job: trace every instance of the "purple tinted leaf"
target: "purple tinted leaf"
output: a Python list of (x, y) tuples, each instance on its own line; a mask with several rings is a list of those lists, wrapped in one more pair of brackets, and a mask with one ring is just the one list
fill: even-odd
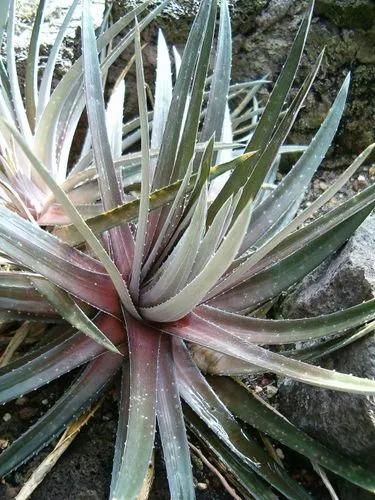
[(113, 487), (113, 499), (124, 499), (137, 498), (141, 490), (149, 465), (154, 443), (156, 415), (157, 372), (160, 334), (151, 327), (139, 322), (126, 313), (126, 322), (128, 335), (130, 368), (129, 407), (128, 430), (126, 434), (126, 441), (120, 469), (118, 473), (117, 482)]
[(18, 216), (7, 209), (0, 207), (0, 249), (19, 263), (40, 274), (78, 298), (87, 302), (97, 308), (113, 313), (119, 313), (118, 299), (109, 276), (103, 273), (103, 268), (97, 261), (61, 242), (50, 234)]
[(234, 334), (249, 342), (259, 344), (280, 344), (293, 343), (331, 335), (337, 334), (358, 326), (375, 318), (375, 299), (352, 307), (330, 314), (304, 319), (297, 319), (273, 320), (248, 317), (205, 306), (197, 307), (194, 312), (201, 317), (211, 323), (229, 331)]
[(0, 454), (0, 475), (3, 476), (7, 474), (30, 458), (59, 434), (71, 422), (87, 409), (101, 394), (121, 366), (122, 358), (114, 353), (106, 353), (90, 363), (73, 385), (63, 395), (51, 409), (19, 438), (14, 441), (7, 449)]
[(165, 335), (161, 337), (158, 377), (157, 408), (157, 418), (163, 450), (164, 459), (166, 464), (169, 487), (171, 498), (178, 498), (190, 500), (195, 498), (194, 486), (193, 479), (189, 448), (176, 377), (174, 362), (173, 358), (171, 338)]
[[(64, 327), (64, 334), (55, 333), (58, 339), (15, 361), (0, 369), (0, 403), (4, 403), (10, 400), (15, 399), (44, 385), (91, 360), (104, 352), (104, 348), (83, 334), (73, 333), (71, 328)], [(124, 343), (126, 334), (122, 323), (109, 315), (100, 314), (93, 320), (97, 326), (114, 344), (119, 345)], [(117, 356), (119, 360), (122, 358)]]
[(286, 376), (305, 383), (325, 388), (367, 395), (375, 394), (375, 381), (339, 373), (301, 362), (281, 355), (245, 341), (239, 337), (206, 321), (193, 313), (178, 322), (163, 325), (163, 331), (174, 335), (185, 340), (201, 345), (256, 365), (267, 371), (271, 371), (282, 376)]
[[(96, 44), (96, 40), (93, 23), (90, 12), (90, 0), (85, 0), (82, 16), (82, 42), (84, 77), (86, 105), (95, 163), (98, 173), (99, 186), (104, 210), (110, 210), (122, 204), (123, 200), (121, 181), (117, 176), (113, 162), (106, 124), (103, 92), (101, 76)], [(134, 244), (130, 229), (126, 223), (110, 232), (115, 262), (126, 276), (129, 272), (133, 258)]]
[(305, 491), (280, 468), (249, 435), (245, 433), (234, 417), (215, 393), (192, 361), (184, 343), (177, 339), (173, 340), (173, 350), (180, 392), (182, 397), (194, 411), (236, 455), (240, 457), (248, 467), (252, 468), (255, 472), (268, 481), (290, 499), (309, 498)]

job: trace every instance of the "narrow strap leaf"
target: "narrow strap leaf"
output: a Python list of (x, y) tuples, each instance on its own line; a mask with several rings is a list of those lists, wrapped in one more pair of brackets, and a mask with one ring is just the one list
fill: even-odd
[(60, 27), (53, 45), (49, 54), (40, 84), (36, 116), (38, 121), (47, 104), (50, 97), (51, 87), (53, 75), (59, 51), (75, 10), (80, 0), (73, 0), (73, 1)]
[(141, 151), (142, 155), (141, 162), (141, 190), (137, 229), (131, 278), (130, 285), (129, 284), (133, 299), (138, 300), (140, 283), (141, 269), (144, 258), (144, 251), (146, 242), (148, 219), (151, 176), (150, 177), (149, 133), (147, 113), (147, 102), (141, 45), (139, 28), (136, 21), (135, 50), (136, 59), (137, 91), (141, 132)]
[(213, 324), (225, 329), (251, 343), (275, 345), (279, 344), (294, 343), (337, 334), (347, 331), (375, 318), (375, 298), (352, 307), (329, 314), (318, 316), (312, 318), (275, 320), (247, 317), (206, 306), (200, 306), (195, 309), (196, 314)]
[(129, 399), (129, 415), (127, 424), (131, 432), (127, 433), (123, 456), (117, 478), (117, 482), (113, 487), (113, 500), (125, 500), (138, 498), (148, 469), (154, 443), (156, 416), (157, 373), (159, 352), (160, 334), (153, 329), (133, 319), (130, 315), (126, 314), (126, 321), (129, 345), (130, 374)]
[(171, 498), (185, 500), (194, 500), (195, 496), (192, 469), (184, 419), (179, 394), (172, 351), (172, 345), (170, 337), (163, 335), (161, 338), (158, 378), (157, 409), (157, 418), (163, 450), (163, 454), (166, 465), (169, 487)]
[(164, 331), (184, 340), (198, 344), (261, 367), (266, 371), (270, 371), (282, 376), (289, 377), (302, 382), (324, 388), (365, 395), (375, 395), (375, 381), (336, 372), (311, 365), (289, 358), (256, 345), (251, 344), (225, 330), (214, 325), (193, 314), (177, 322), (163, 325)]
[[(123, 200), (121, 181), (117, 176), (113, 162), (106, 124), (103, 91), (93, 23), (90, 12), (90, 0), (85, 0), (82, 15), (82, 43), (85, 93), (87, 112), (95, 163), (98, 173), (98, 179), (102, 202), (105, 210), (110, 210), (122, 204)], [(134, 250), (133, 238), (129, 227), (125, 223), (116, 230), (110, 232), (110, 238), (112, 245), (115, 263), (120, 266), (122, 273), (128, 274), (132, 263)], [(128, 291), (122, 295), (128, 295), (126, 299), (127, 308), (132, 306)]]
[(100, 344), (107, 349), (118, 354), (121, 354), (118, 349), (107, 337), (90, 319), (73, 299), (65, 292), (55, 285), (37, 277), (30, 278), (30, 281), (48, 301), (59, 314), (74, 327)]
[[(44, 385), (95, 358), (104, 352), (104, 348), (84, 334), (72, 333), (72, 329), (64, 326), (63, 333), (56, 332), (56, 340), (9, 364), (5, 367), (0, 369), (0, 404), (15, 399)], [(97, 327), (115, 344), (121, 344), (124, 351), (125, 330), (122, 323), (111, 316), (100, 313), (94, 320)], [(51, 334), (55, 333), (52, 329)]]
[(222, 127), (229, 90), (232, 52), (232, 38), (229, 12), (227, 0), (221, 1), (220, 14), (220, 20), (215, 65), (208, 99), (207, 110), (200, 136), (202, 142), (209, 139), (213, 134), (219, 139), (222, 139)]
[(184, 288), (172, 298), (161, 304), (151, 307), (144, 307), (140, 308), (142, 316), (152, 321), (174, 321), (183, 317), (196, 305), (201, 301), (203, 297), (212, 287), (229, 266), (238, 250), (250, 218), (250, 207), (247, 207), (239, 217), (213, 256), (198, 276)]
[[(283, 106), (294, 79), (302, 54), (311, 20), (314, 2), (311, 1), (304, 19), (301, 24), (287, 60), (278, 78), (261, 119), (251, 139), (246, 148), (246, 152), (257, 151), (261, 154), (271, 138), (277, 124)], [(244, 164), (243, 167), (230, 177), (215, 201), (210, 207), (209, 220), (210, 222), (225, 199), (242, 187), (248, 178), (255, 164), (258, 157), (254, 157)]]
[(184, 415), (190, 429), (199, 439), (202, 443), (204, 447), (208, 447), (212, 454), (216, 456), (219, 464), (224, 464), (229, 471), (234, 476), (234, 480), (240, 484), (245, 491), (253, 497), (266, 500), (277, 500), (276, 494), (272, 492), (270, 484), (269, 487), (251, 468), (247, 467), (239, 457), (227, 447), (213, 431), (186, 405), (184, 408)]
[(14, 35), (15, 25), (15, 0), (10, 0), (9, 5), (9, 9), (7, 27), (7, 70), (9, 77), (10, 87), (12, 95), (12, 99), (15, 112), (17, 119), (18, 125), (26, 140), (31, 144), (32, 134), (23, 105), (23, 102), (20, 90), (19, 82), (17, 73), (15, 51)]
[[(246, 434), (230, 412), (214, 392), (193, 362), (183, 342), (177, 339), (173, 339), (173, 349), (179, 388), (181, 396), (194, 411), (237, 456), (245, 463), (247, 467), (252, 469), (290, 499), (309, 498), (306, 492), (281, 469), (248, 434)], [(272, 498), (269, 494), (266, 498)]]
[(79, 378), (64, 394), (51, 409), (19, 438), (14, 441), (0, 456), (0, 475), (4, 476), (33, 456), (59, 434), (72, 421), (88, 408), (94, 400), (98, 398), (118, 370), (121, 364), (121, 357), (113, 353), (106, 353), (90, 363)]
[(0, 248), (5, 254), (10, 255), (17, 262), (37, 273), (41, 274), (53, 283), (63, 288), (78, 298), (102, 310), (115, 314), (119, 314), (119, 305), (115, 290), (108, 275), (103, 273), (104, 269), (97, 261), (54, 238), (51, 234), (25, 220), (8, 209), (0, 207)]
[(26, 110), (29, 123), (31, 130), (35, 130), (36, 110), (38, 103), (38, 78), (39, 60), (40, 40), (41, 30), (44, 19), (46, 4), (47, 6), (46, 0), (40, 0), (37, 9), (32, 31), (26, 64), (26, 75), (25, 94)]
[(243, 386), (226, 377), (209, 377), (209, 382), (222, 400), (234, 414), (245, 422), (284, 444), (292, 449), (318, 463), (322, 466), (361, 487), (375, 494), (375, 479), (373, 473), (341, 454), (336, 450), (331, 450), (306, 434), (289, 422), (271, 406), (256, 395), (250, 392)]
[(64, 209), (71, 220), (89, 245), (98, 257), (107, 271), (113, 282), (115, 288), (119, 295), (121, 300), (127, 307), (137, 318), (138, 314), (133, 304), (125, 283), (119, 271), (107, 253), (102, 244), (92, 232), (83, 219), (68, 197), (54, 180), (40, 161), (36, 157), (17, 130), (3, 120), (0, 120), (1, 126), (5, 126), (12, 134), (22, 149), (32, 165), (54, 194), (57, 200), (63, 205)]
[[(241, 252), (254, 245), (257, 240), (264, 237), (264, 233), (271, 227), (270, 220), (273, 224), (295, 200), (295, 193), (299, 193), (306, 189), (309, 182), (325, 156), (336, 132), (344, 110), (350, 81), (350, 77), (348, 74), (326, 118), (306, 150), (289, 173), (271, 194), (254, 211), (254, 221), (252, 225), (251, 230), (245, 238)], [(267, 212), (267, 218), (264, 216)]]

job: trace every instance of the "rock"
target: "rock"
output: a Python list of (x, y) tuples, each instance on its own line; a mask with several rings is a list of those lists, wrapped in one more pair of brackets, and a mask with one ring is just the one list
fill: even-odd
[(307, 276), (301, 283), (283, 302), (281, 312), (284, 317), (292, 318), (314, 316), (353, 306), (365, 300), (369, 300), (375, 296), (375, 271), (374, 264), (375, 242), (375, 215), (370, 215), (358, 229), (342, 250)]
[[(280, 411), (290, 420), (311, 435), (333, 448), (373, 464), (375, 457), (375, 398), (367, 398), (339, 392), (320, 389), (285, 379), (279, 389)], [(375, 273), (374, 264), (375, 242), (375, 214), (372, 214), (360, 227), (342, 250), (328, 262), (322, 265), (304, 279), (294, 292), (283, 302), (281, 310), (283, 316), (293, 318), (313, 316), (328, 313), (360, 303), (375, 296)], [(372, 334), (331, 355), (320, 360), (320, 366), (337, 371), (371, 379), (375, 378), (375, 336)]]
[[(375, 111), (375, 53), (372, 49), (375, 41), (374, 0), (318, 0), (301, 68), (296, 80), (296, 86), (301, 83), (322, 49), (327, 47), (321, 70), (297, 122), (290, 135), (290, 142), (303, 144), (309, 142), (327, 113), (347, 72), (352, 71), (352, 83), (346, 112), (335, 143), (331, 150), (327, 163), (334, 168), (346, 167), (354, 154), (358, 154), (375, 139), (373, 123)], [(232, 80), (239, 81), (251, 78), (255, 79), (269, 74), (274, 82), (288, 53), (296, 32), (306, 10), (307, 1), (279, 0), (230, 0), (233, 38), (233, 57)], [(169, 43), (177, 46), (181, 53), (197, 8), (197, 0), (172, 0), (160, 17), (143, 32), (142, 37), (147, 44), (144, 53), (147, 80), (152, 84), (155, 76), (156, 50), (155, 44), (157, 31), (154, 25), (161, 26)], [(130, 73), (128, 82), (127, 109), (129, 116), (137, 112), (137, 108), (134, 76)], [(130, 8), (127, 0), (114, 0), (113, 15), (115, 20)], [(117, 74), (129, 58), (129, 51), (119, 63)], [(340, 159), (334, 158), (335, 146), (340, 147)], [(132, 5), (138, 5), (141, 0), (133, 0)], [(263, 92), (263, 102), (266, 98), (267, 92)]]
[[(375, 41), (375, 8), (373, 0), (317, 0), (313, 20), (301, 69), (295, 84), (299, 86), (322, 48), (326, 46), (326, 53), (320, 72), (299, 119), (290, 136), (290, 141), (296, 143), (307, 143), (323, 120), (347, 72), (352, 70), (352, 83), (347, 109), (335, 143), (340, 146), (340, 160), (334, 159), (335, 147), (331, 150), (328, 164), (336, 169), (347, 165), (353, 154), (358, 154), (370, 143), (375, 141), (375, 130), (373, 126), (375, 111), (375, 52), (373, 48)], [(232, 19), (233, 45), (233, 81), (258, 78), (268, 73), (274, 81), (284, 62), (298, 27), (306, 10), (307, 0), (229, 0)], [(169, 43), (176, 45), (182, 53), (199, 1), (195, 0), (171, 0), (162, 14), (142, 34), (142, 40), (148, 44), (143, 51), (146, 79), (152, 86), (155, 76), (157, 26), (162, 28)], [(17, 25), (16, 47), (22, 80), (31, 24), (37, 0), (25, 0), (17, 11), (18, 18)], [(66, 0), (50, 1), (47, 7), (46, 24), (42, 33), (43, 42), (41, 64), (46, 60), (46, 55), (70, 2)], [(80, 23), (78, 9), (67, 39), (63, 46), (58, 62), (55, 77), (55, 83), (70, 66), (72, 57), (80, 53), (80, 43), (75, 31)], [(126, 102), (126, 114), (129, 118), (139, 112), (136, 97), (134, 71), (128, 75)], [(141, 4), (143, 0), (113, 0), (113, 20), (115, 21), (132, 7)], [(132, 45), (120, 59), (109, 76), (109, 83), (113, 82), (133, 53)], [(93, 13), (98, 24), (104, 0), (93, 0)], [(160, 0), (154, 0), (150, 8), (160, 3)], [(265, 101), (267, 92), (262, 94)]]
[[(17, 64), (22, 85), (25, 71), (25, 66), (28, 55), (28, 51), (33, 24), (37, 7), (39, 0), (22, 0), (22, 2), (18, 2), (16, 12), (15, 39), (15, 49), (17, 60)], [(41, 43), (40, 52), (40, 66), (43, 67), (46, 63), (48, 54), (66, 14), (72, 3), (72, 0), (52, 0), (46, 3), (44, 22), (42, 26), (40, 39)], [(59, 81), (64, 74), (71, 66), (76, 54), (80, 49), (80, 41), (76, 36), (77, 29), (80, 25), (81, 21), (81, 13), (80, 8), (76, 8), (57, 59), (54, 84)], [(104, 0), (93, 0), (91, 10), (95, 25), (98, 26), (101, 22), (104, 5)]]
[(369, 29), (374, 25), (375, 19), (375, 3), (371, 0), (317, 0), (316, 5), (316, 9), (317, 13), (328, 19), (339, 27), (346, 27), (362, 29)]

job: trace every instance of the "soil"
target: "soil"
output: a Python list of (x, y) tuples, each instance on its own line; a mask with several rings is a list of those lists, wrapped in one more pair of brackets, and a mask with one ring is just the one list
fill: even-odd
[[(111, 389), (107, 394), (100, 408), (80, 433), (32, 495), (31, 500), (102, 500), (107, 500), (109, 492), (115, 436), (118, 416), (115, 391)], [(72, 380), (72, 376), (66, 376), (46, 387), (5, 406), (0, 416), (0, 442), (12, 441), (34, 423), (49, 406), (53, 404)], [(230, 500), (232, 496), (223, 487), (217, 476), (208, 469), (197, 456), (192, 455), (192, 461), (197, 500)], [(32, 472), (54, 447), (50, 445), (3, 480), (0, 485), (0, 500), (13, 500)], [(283, 448), (290, 473), (318, 498), (324, 500), (330, 498), (325, 493), (319, 479), (304, 460), (294, 455)], [(150, 500), (169, 499), (167, 480), (160, 442), (157, 436), (155, 454), (155, 475)], [(193, 436), (189, 435), (189, 440), (196, 446), (201, 449), (210, 462), (210, 455)], [(3, 421), (4, 414), (11, 414), (11, 419), (7, 422)]]

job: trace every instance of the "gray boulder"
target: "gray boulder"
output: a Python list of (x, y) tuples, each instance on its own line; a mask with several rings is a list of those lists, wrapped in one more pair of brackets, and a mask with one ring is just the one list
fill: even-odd
[[(347, 109), (334, 146), (331, 150), (328, 164), (333, 167), (344, 167), (353, 154), (357, 154), (375, 140), (375, 131), (373, 124), (375, 109), (375, 29), (374, 0), (316, 0), (313, 20), (301, 68), (295, 84), (300, 85), (321, 50), (326, 47), (325, 57), (317, 79), (307, 101), (306, 106), (291, 133), (290, 141), (301, 144), (308, 142), (323, 120), (347, 72), (352, 71), (352, 82)], [(284, 62), (299, 25), (306, 10), (307, 0), (229, 0), (232, 21), (233, 43), (233, 82), (251, 78), (256, 79), (268, 73), (274, 82)], [(174, 44), (182, 51), (198, 4), (198, 0), (171, 0), (163, 13), (142, 35), (144, 41), (148, 44), (144, 51), (147, 80), (152, 83), (154, 77), (156, 54), (155, 44), (157, 31), (155, 25), (162, 27), (169, 43)], [(142, 0), (113, 0), (113, 14), (115, 20), (122, 15), (133, 5), (138, 5)], [(132, 92), (134, 82), (130, 76), (127, 108), (131, 114), (137, 112), (135, 97), (136, 92)], [(334, 156), (336, 144), (340, 149), (340, 158)], [(119, 63), (119, 71), (130, 54), (125, 54), (124, 60)], [(161, 0), (154, 0), (153, 5), (159, 4)]]
[[(319, 389), (303, 384), (287, 380), (280, 385), (280, 410), (287, 418), (314, 437), (336, 449), (365, 461), (373, 464), (375, 459), (375, 398), (357, 396), (339, 392)], [(294, 292), (284, 302), (281, 308), (282, 316), (290, 318), (305, 317), (328, 313), (360, 303), (375, 296), (375, 214), (369, 216), (343, 249), (328, 262), (322, 265), (304, 279)], [(371, 334), (339, 351), (320, 360), (320, 366), (341, 372), (371, 379), (375, 379), (375, 336)]]

